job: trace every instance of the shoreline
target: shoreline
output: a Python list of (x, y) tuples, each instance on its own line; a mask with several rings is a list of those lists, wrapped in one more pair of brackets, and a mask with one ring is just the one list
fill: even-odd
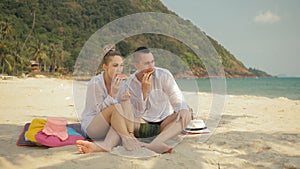
[[(201, 91), (211, 93), (211, 92), (218, 93), (223, 93), (227, 95), (240, 95), (238, 96), (246, 95), (250, 95), (263, 97), (274, 98), (284, 97), (288, 98), (292, 100), (300, 100), (300, 89), (299, 85), (300, 81), (300, 78), (264, 78), (256, 79), (246, 78), (240, 79), (236, 79), (222, 80), (211, 80), (207, 79), (203, 80), (199, 79), (183, 80), (178, 80), (177, 82), (183, 91)], [(211, 85), (215, 86), (215, 90), (212, 89)]]
[[(82, 82), (88, 82), (90, 79), (87, 78), (83, 80), (79, 79), (74, 79), (74, 77), (70, 76), (69, 75), (60, 77), (54, 76), (48, 76), (41, 74), (37, 74), (33, 77), (24, 77), (26, 78), (20, 77), (22, 78), (15, 76), (3, 76), (3, 74), (1, 80), (0, 78), (0, 83), (1, 81), (5, 82), (7, 80), (16, 80), (16, 79), (20, 80), (24, 79), (23, 80), (32, 78), (41, 79), (51, 79), (66, 80)], [(243, 94), (231, 93), (226, 92), (230, 89), (226, 89), (225, 95), (226, 97), (241, 96), (246, 96), (263, 97), (272, 99), (281, 98), (285, 98), (291, 100), (300, 100), (300, 98), (293, 98), (285, 96), (272, 96), (261, 94)], [(300, 77), (263, 77), (259, 79), (300, 79)], [(213, 94), (220, 95), (216, 92), (214, 93), (208, 92), (196, 91), (192, 91), (182, 90), (182, 92), (189, 93), (209, 94)], [(178, 80), (208, 80), (211, 78), (195, 78), (193, 79), (175, 79)], [(230, 79), (234, 80), (243, 79), (256, 79), (258, 78), (246, 77), (244, 78), (227, 78), (224, 80)]]
[[(68, 122), (77, 122), (77, 115), (75, 111), (75, 107), (73, 95), (73, 80), (65, 80), (53, 78), (28, 78), (26, 79), (0, 80), (0, 123), (1, 127), (0, 136), (0, 168), (88, 168), (110, 168), (144, 168), (148, 169), (163, 168), (173, 168), (177, 169), (186, 168), (196, 169), (200, 168), (209, 169), (214, 168), (231, 169), (248, 168), (252, 169), (261, 168), (272, 168), (276, 169), (287, 168), (300, 168), (300, 124), (300, 100), (293, 100), (282, 98), (270, 98), (251, 96), (226, 96), (224, 107), (218, 127), (211, 131), (211, 137), (205, 142), (199, 142), (199, 138), (205, 135), (199, 135), (187, 136), (174, 148), (175, 154), (164, 154), (153, 157), (140, 159), (124, 157), (108, 153), (78, 154), (76, 147), (74, 145), (55, 148), (29, 147), (24, 147), (16, 146), (15, 144), (22, 129), (26, 122), (30, 122), (34, 118), (39, 118), (56, 117), (68, 120)], [(196, 97), (200, 96), (198, 103), (193, 97), (189, 97), (191, 103), (197, 106), (198, 118), (202, 118), (212, 110), (212, 95), (209, 93), (197, 93)]]

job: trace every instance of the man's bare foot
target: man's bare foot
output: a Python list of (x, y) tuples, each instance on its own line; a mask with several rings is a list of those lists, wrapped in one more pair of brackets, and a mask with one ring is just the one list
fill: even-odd
[(77, 148), (80, 153), (85, 154), (93, 152), (106, 152), (110, 151), (104, 148), (106, 146), (100, 146), (100, 144), (98, 144), (88, 141), (81, 140), (77, 140), (76, 142)]
[(164, 143), (155, 143), (151, 142), (150, 144), (144, 144), (144, 148), (145, 147), (157, 153), (163, 154), (164, 153), (173, 153), (173, 148)]
[(122, 144), (126, 150), (131, 151), (136, 150), (142, 147), (142, 143), (140, 143), (135, 137), (131, 137), (125, 136), (123, 137), (122, 138)]

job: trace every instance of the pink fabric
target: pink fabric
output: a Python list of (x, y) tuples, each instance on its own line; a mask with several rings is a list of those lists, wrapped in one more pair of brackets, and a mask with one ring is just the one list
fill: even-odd
[(46, 134), (50, 136), (51, 135), (57, 136), (59, 138), (63, 141), (67, 139), (68, 137), (67, 129), (66, 124), (67, 126), (67, 120), (60, 119), (56, 118), (47, 118), (47, 120), (46, 125), (45, 125), (43, 130), (42, 131)]
[(75, 142), (78, 140), (84, 140), (84, 137), (76, 135), (69, 135), (67, 139), (63, 141), (58, 137), (54, 135), (48, 135), (44, 133), (43, 132), (42, 130), (35, 135), (35, 140), (36, 138), (37, 142), (43, 145), (50, 147), (57, 147), (69, 145), (73, 145), (77, 143)]

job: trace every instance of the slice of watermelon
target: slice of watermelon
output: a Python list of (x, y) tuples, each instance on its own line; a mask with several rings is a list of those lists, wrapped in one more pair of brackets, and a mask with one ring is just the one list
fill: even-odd
[(154, 69), (152, 68), (147, 69), (143, 70), (143, 74), (152, 73), (154, 72)]
[(152, 68), (148, 68), (150, 69), (145, 69), (136, 74), (137, 79), (140, 81), (141, 81), (144, 75), (148, 73), (153, 73), (155, 70)]
[(118, 74), (116, 77), (116, 78), (121, 79), (126, 79), (127, 75), (126, 77), (126, 74)]

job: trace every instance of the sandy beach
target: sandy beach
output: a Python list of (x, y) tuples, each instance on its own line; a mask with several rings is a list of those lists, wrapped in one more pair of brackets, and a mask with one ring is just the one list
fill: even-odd
[[(179, 169), (197, 169), (201, 168), (214, 169), (239, 169), (243, 168), (252, 169), (262, 168), (283, 169), (293, 169), (300, 168), (300, 100), (291, 100), (284, 98), (270, 98), (251, 96), (226, 96), (224, 111), (218, 128), (213, 131), (212, 135), (206, 142), (202, 143), (198, 142), (200, 135), (194, 135), (186, 136), (183, 141), (174, 148), (175, 153), (171, 154), (164, 154), (153, 157), (145, 158), (128, 158), (109, 153), (79, 154), (75, 145), (53, 148), (16, 146), (16, 143), (25, 123), (30, 122), (34, 118), (39, 118), (56, 117), (68, 120), (68, 122), (77, 122), (77, 115), (75, 112), (72, 87), (72, 80), (66, 80), (51, 78), (28, 78), (24, 79), (14, 78), (6, 80), (0, 80), (0, 124), (1, 128), (0, 135), (0, 168), (73, 168), (95, 168), (108, 169), (112, 168), (157, 169), (166, 168)], [(201, 98), (201, 111), (208, 111), (210, 108), (211, 95), (203, 93), (199, 94)]]

